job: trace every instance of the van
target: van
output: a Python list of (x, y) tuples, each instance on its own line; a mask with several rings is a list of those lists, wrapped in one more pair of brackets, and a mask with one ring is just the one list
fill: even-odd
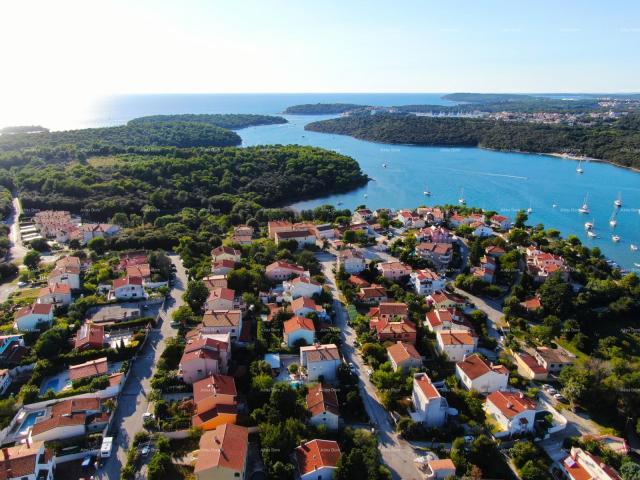
[(101, 458), (109, 458), (111, 454), (112, 447), (113, 441), (113, 437), (104, 437), (102, 443), (100, 451), (100, 454)]

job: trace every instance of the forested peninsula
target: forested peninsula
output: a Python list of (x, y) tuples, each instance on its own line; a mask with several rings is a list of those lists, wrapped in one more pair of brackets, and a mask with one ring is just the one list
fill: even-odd
[(202, 123), (216, 126), (222, 128), (234, 130), (245, 128), (247, 127), (287, 123), (286, 119), (280, 116), (252, 114), (176, 114), (174, 115), (156, 115), (140, 117), (129, 121), (127, 125), (139, 125), (151, 123), (181, 122), (196, 123)]
[(368, 107), (366, 105), (362, 105), (347, 103), (318, 103), (316, 104), (303, 104), (291, 106), (285, 109), (284, 114), (307, 115), (339, 114)]
[(479, 147), (511, 151), (523, 151), (539, 153), (563, 153), (585, 156), (613, 163), (625, 167), (640, 168), (640, 114), (633, 113), (611, 122), (599, 122), (590, 127), (543, 124), (528, 122), (512, 122), (484, 119), (456, 118), (439, 118), (401, 114), (380, 114), (372, 115), (367, 113), (314, 122), (307, 125), (304, 129), (323, 133), (342, 134), (365, 140), (385, 143), (439, 146), (460, 146)]

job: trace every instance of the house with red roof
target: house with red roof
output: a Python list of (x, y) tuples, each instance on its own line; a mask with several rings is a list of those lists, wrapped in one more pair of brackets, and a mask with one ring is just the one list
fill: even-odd
[(309, 272), (302, 267), (301, 266), (284, 261), (279, 260), (268, 265), (265, 269), (265, 275), (270, 281), (279, 282), (289, 279), (296, 276), (309, 276)]
[(69, 305), (72, 301), (71, 289), (68, 284), (60, 283), (54, 283), (56, 284), (49, 285), (40, 289), (37, 301), (39, 303), (52, 304), (57, 306), (60, 305)]
[(219, 426), (214, 430), (203, 432), (199, 442), (199, 449), (192, 454), (195, 458), (194, 473), (197, 480), (229, 479), (236, 478), (242, 479), (246, 478), (248, 451), (248, 437), (249, 433), (246, 427), (230, 424), (224, 424)]
[(430, 269), (423, 269), (421, 270), (413, 271), (410, 275), (410, 279), (409, 281), (417, 294), (426, 296), (445, 288), (446, 284), (446, 277)]
[(415, 253), (421, 258), (429, 261), (439, 270), (446, 268), (452, 260), (453, 256), (453, 247), (451, 243), (438, 243), (427, 242), (418, 244), (415, 248)]
[(383, 277), (389, 280), (396, 281), (404, 277), (408, 277), (412, 271), (412, 267), (399, 261), (390, 261), (386, 262), (377, 263), (376, 267)]
[(539, 297), (534, 297), (527, 299), (519, 304), (522, 307), (529, 313), (534, 313), (538, 312), (542, 309), (542, 305)]
[(113, 287), (109, 296), (118, 300), (146, 299), (146, 296), (143, 284), (143, 277), (130, 277), (126, 277), (113, 280)]
[(534, 430), (535, 426), (536, 403), (527, 397), (520, 391), (506, 391), (501, 390), (490, 393), (486, 398), (484, 407), (487, 414), (501, 430), (498, 434), (494, 434), (498, 437), (502, 436), (522, 434)]
[(408, 319), (408, 308), (406, 304), (395, 302), (383, 302), (377, 307), (371, 308), (368, 313), (370, 319), (369, 324), (370, 328), (376, 335), (380, 342), (390, 341), (394, 342), (399, 341), (415, 344), (417, 333), (416, 325)]
[(204, 334), (229, 334), (232, 341), (236, 341), (240, 337), (243, 325), (242, 318), (242, 311), (238, 309), (234, 309), (232, 310), (206, 310), (203, 316), (200, 330)]
[(109, 417), (108, 412), (102, 411), (102, 401), (96, 397), (88, 397), (86, 398), (70, 398), (47, 407), (44, 414), (33, 425), (29, 433), (29, 438), (31, 442), (59, 440), (84, 436), (90, 431), (99, 431), (107, 425)]
[(373, 286), (361, 287), (357, 295), (359, 301), (364, 304), (371, 305), (379, 304), (388, 300), (386, 288), (380, 285), (371, 285)]
[(236, 264), (233, 260), (224, 259), (212, 262), (212, 275), (227, 275), (230, 271), (234, 270)]
[(46, 303), (36, 303), (21, 308), (14, 314), (14, 328), (20, 331), (25, 332), (33, 331), (37, 330), (39, 324), (43, 324), (50, 325), (53, 320), (54, 305)]
[(463, 360), (467, 356), (476, 351), (478, 338), (474, 333), (467, 330), (452, 330), (444, 331), (436, 331), (436, 350), (441, 354), (445, 355), (449, 361), (456, 362)]
[(543, 282), (551, 275), (559, 271), (563, 280), (568, 280), (569, 276), (569, 271), (563, 257), (548, 252), (540, 251), (537, 247), (531, 246), (526, 249), (526, 263), (528, 273), (533, 276), (536, 281)]
[(54, 480), (55, 464), (56, 466), (53, 451), (45, 448), (44, 442), (40, 441), (33, 442), (28, 441), (25, 443), (19, 443), (13, 446), (6, 447), (2, 448), (0, 455), (0, 480)]
[(412, 405), (413, 409), (410, 413), (411, 417), (414, 421), (423, 423), (426, 427), (438, 427), (443, 425), (446, 420), (448, 408), (448, 404), (445, 398), (441, 396), (429, 377), (426, 373), (416, 373), (413, 378)]
[(456, 467), (452, 460), (448, 458), (449, 459), (433, 459), (427, 461), (426, 478), (428, 480), (443, 480), (455, 477), (456, 473)]
[(151, 278), (151, 268), (149, 263), (140, 263), (142, 264), (127, 265), (126, 270), (126, 276), (133, 277), (142, 277), (144, 282), (148, 282)]
[(228, 423), (235, 424), (237, 419), (237, 391), (234, 378), (230, 376), (218, 374), (213, 374), (197, 381), (193, 385), (193, 395), (195, 406), (195, 414), (192, 418), (192, 425), (206, 431), (215, 429), (219, 426)]
[(80, 364), (70, 365), (68, 369), (69, 373), (69, 377), (71, 381), (79, 380), (92, 377), (106, 375), (108, 374), (108, 361), (106, 357), (102, 357), (102, 358), (91, 360)]
[(540, 364), (538, 362), (535, 357), (526, 352), (515, 352), (514, 358), (517, 368), (518, 374), (523, 377), (532, 380), (543, 380), (547, 379), (548, 375), (546, 368)]
[(432, 306), (437, 309), (444, 309), (453, 308), (464, 309), (468, 305), (468, 301), (464, 298), (459, 295), (447, 292), (446, 290), (440, 290), (442, 291), (437, 291), (427, 296), (427, 302)]
[(235, 290), (224, 287), (211, 289), (209, 295), (205, 303), (205, 310), (231, 310), (234, 308)]
[(306, 405), (310, 415), (309, 422), (313, 425), (317, 426), (324, 425), (329, 431), (337, 431), (339, 427), (339, 421), (340, 415), (339, 408), (339, 404), (335, 388), (317, 382), (317, 384), (309, 388), (306, 398)]
[(303, 443), (295, 449), (295, 455), (297, 466), (298, 474), (301, 480), (327, 480), (333, 478), (341, 455), (341, 452), (338, 443), (332, 440), (325, 440), (316, 439)]
[(297, 248), (300, 249), (306, 245), (315, 245), (316, 241), (316, 237), (314, 231), (310, 229), (299, 229), (301, 230), (285, 231), (279, 231), (275, 233), (275, 242), (278, 246), (281, 242), (292, 241), (292, 240), (297, 242)]
[(216, 288), (227, 288), (228, 284), (227, 276), (224, 274), (220, 274), (218, 275), (210, 275), (202, 279), (203, 282), (209, 291), (210, 291)]
[(584, 450), (578, 447), (572, 447), (568, 456), (558, 463), (562, 477), (571, 480), (622, 480), (622, 478), (615, 469), (605, 463), (603, 459)]
[(325, 309), (321, 306), (317, 305), (315, 301), (311, 298), (302, 297), (298, 297), (291, 302), (291, 311), (297, 316), (306, 316), (311, 313), (315, 313), (321, 318), (326, 318), (326, 313)]
[(499, 390), (506, 390), (508, 386), (509, 372), (505, 366), (499, 364), (495, 365), (484, 358), (477, 354), (467, 355), (463, 360), (456, 363), (456, 376), (467, 389), (476, 391), (482, 393), (487, 393)]
[(294, 317), (284, 322), (283, 327), (283, 340), (290, 348), (296, 345), (297, 342), (304, 341), (306, 345), (312, 345), (315, 340), (315, 327), (312, 319), (300, 316), (294, 316)]
[(86, 323), (81, 326), (76, 335), (74, 342), (75, 349), (79, 351), (91, 349), (93, 348), (98, 349), (103, 348), (105, 341), (104, 327), (105, 326), (91, 323)]
[(224, 260), (228, 260), (238, 264), (241, 260), (241, 251), (228, 246), (220, 246), (215, 248), (211, 251), (212, 261), (213, 263), (218, 262)]
[(422, 368), (422, 357), (412, 344), (399, 341), (387, 347), (387, 354), (394, 371), (407, 371), (412, 368)]
[(466, 319), (463, 312), (455, 308), (442, 308), (438, 309), (433, 309), (426, 313), (424, 323), (431, 332), (454, 330), (462, 330), (473, 331), (473, 327)]
[[(229, 335), (205, 336), (198, 333), (187, 340), (187, 344), (180, 360), (178, 374), (187, 384), (192, 384), (197, 381), (215, 374), (226, 373), (231, 354)], [(222, 339), (226, 337), (226, 341)]]

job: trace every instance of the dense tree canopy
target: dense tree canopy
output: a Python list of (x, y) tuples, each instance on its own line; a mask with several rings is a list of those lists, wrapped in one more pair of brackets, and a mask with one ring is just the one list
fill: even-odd
[(288, 123), (285, 118), (278, 116), (251, 114), (176, 114), (174, 115), (157, 115), (141, 117), (129, 121), (127, 125), (142, 125), (152, 123), (178, 122), (201, 123), (212, 125), (227, 129), (239, 129), (254, 126)]
[(612, 122), (601, 121), (590, 127), (541, 124), (528, 122), (509, 122), (485, 119), (455, 118), (442, 118), (396, 114), (382, 114), (372, 115), (366, 113), (309, 123), (305, 128), (312, 131), (348, 135), (365, 140), (388, 143), (432, 145), (439, 146), (477, 146), (501, 150), (523, 151), (543, 153), (567, 152), (609, 161), (618, 165), (640, 167), (637, 153), (640, 149), (640, 113), (631, 114)]

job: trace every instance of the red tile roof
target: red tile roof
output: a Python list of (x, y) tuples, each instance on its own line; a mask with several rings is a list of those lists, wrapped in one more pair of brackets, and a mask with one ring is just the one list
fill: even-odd
[(310, 388), (306, 397), (307, 408), (310, 412), (312, 417), (321, 414), (326, 411), (339, 416), (339, 405), (336, 392), (333, 388), (324, 386), (319, 383), (318, 384)]
[(536, 404), (521, 392), (497, 391), (488, 395), (487, 402), (490, 402), (497, 407), (506, 418), (511, 418), (527, 410), (535, 410)]
[(49, 286), (41, 288), (39, 292), (38, 297), (42, 297), (48, 295), (54, 294), (63, 295), (71, 294), (71, 290), (68, 284), (55, 283), (53, 286)]
[(224, 468), (237, 472), (242, 472), (245, 466), (248, 448), (248, 429), (237, 425), (229, 424), (219, 425), (214, 431), (207, 431), (202, 434), (200, 441), (198, 455), (193, 472), (197, 474), (211, 469)]
[(202, 320), (202, 325), (206, 327), (239, 327), (242, 322), (242, 312), (239, 310), (215, 310), (213, 311), (206, 311)]
[(329, 467), (336, 468), (341, 455), (341, 451), (337, 442), (330, 440), (322, 440), (316, 439), (305, 443), (296, 448), (296, 456), (299, 470), (302, 475), (309, 473), (324, 467)]
[(304, 308), (313, 309), (311, 310), (318, 311), (322, 308), (318, 306), (313, 299), (305, 297), (299, 297), (291, 301), (291, 310), (294, 312)]
[(401, 363), (411, 359), (420, 361), (421, 357), (419, 353), (413, 345), (409, 343), (397, 342), (397, 343), (387, 347), (387, 353), (393, 360), (397, 364), (401, 364)]
[(213, 301), (211, 300), (221, 299), (231, 301), (233, 301), (235, 297), (235, 291), (232, 289), (219, 287), (214, 289), (210, 291), (207, 301)]
[(220, 395), (228, 395), (233, 396), (237, 395), (237, 391), (234, 378), (226, 375), (215, 374), (198, 381), (193, 384), (193, 391), (194, 401), (196, 404), (208, 398)]
[(300, 273), (304, 273), (306, 271), (303, 267), (283, 261), (275, 261), (267, 266), (265, 270), (267, 273), (273, 270), (278, 269), (285, 269)]
[(414, 376), (414, 379), (418, 387), (427, 399), (435, 399), (440, 397), (441, 395), (432, 383), (430, 379), (426, 373), (419, 373)]
[(16, 319), (30, 314), (43, 315), (49, 315), (54, 308), (53, 304), (45, 303), (35, 303), (31, 305), (23, 307), (16, 312), (15, 317)]
[(91, 360), (81, 364), (73, 365), (69, 366), (69, 376), (71, 380), (76, 380), (93, 376), (106, 375), (108, 371), (108, 362), (106, 356), (95, 360)]
[(478, 354), (468, 355), (464, 360), (457, 363), (457, 365), (472, 381), (492, 371), (503, 375), (508, 375), (508, 369), (502, 365), (492, 365), (486, 360)]
[(475, 341), (474, 337), (466, 331), (448, 331), (446, 332), (438, 332), (437, 334), (440, 338), (443, 345), (474, 345)]
[(87, 347), (101, 348), (104, 343), (104, 326), (89, 323), (81, 326), (75, 338), (75, 349), (81, 349)]
[(299, 316), (294, 316), (294, 317), (284, 322), (284, 332), (287, 334), (303, 329), (315, 332), (314, 324), (312, 320), (308, 318)]
[(24, 444), (18, 444), (4, 449), (8, 458), (5, 458), (5, 453), (0, 454), (0, 480), (6, 480), (10, 478), (17, 478), (26, 477), (37, 473), (37, 457), (40, 450), (43, 446), (43, 441), (30, 442), (30, 445)]
[(126, 276), (128, 277), (115, 279), (113, 282), (113, 287), (114, 289), (122, 287), (128, 285), (137, 285), (141, 286), (143, 283), (143, 278), (141, 277), (132, 277)]

